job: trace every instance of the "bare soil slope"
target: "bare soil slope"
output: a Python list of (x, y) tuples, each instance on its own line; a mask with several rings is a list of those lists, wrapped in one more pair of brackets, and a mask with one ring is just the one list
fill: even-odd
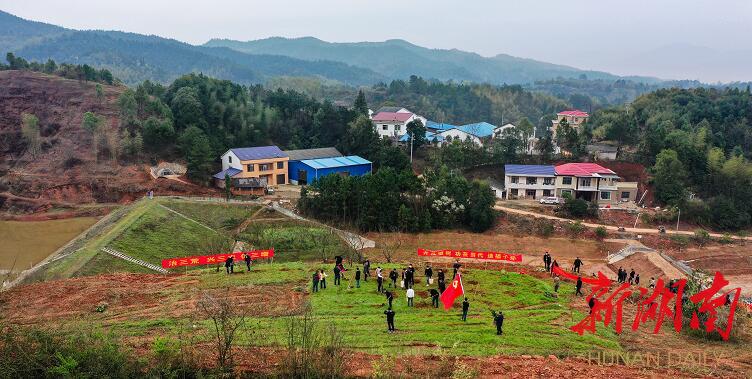
[[(124, 162), (113, 160), (101, 153), (98, 160), (92, 152), (92, 135), (81, 128), (83, 113), (92, 111), (104, 119), (103, 127), (115, 133), (119, 125), (117, 99), (126, 87), (102, 85), (102, 96), (97, 96), (96, 83), (66, 79), (50, 75), (27, 71), (0, 71), (0, 211), (12, 213), (28, 213), (44, 211), (54, 207), (68, 207), (76, 204), (96, 202), (113, 203), (125, 201), (144, 194), (149, 188), (161, 193), (202, 193), (207, 191), (200, 187), (176, 181), (153, 180), (142, 162)], [(42, 152), (36, 158), (30, 154), (21, 132), (22, 113), (30, 113), (38, 117), (42, 142)]]

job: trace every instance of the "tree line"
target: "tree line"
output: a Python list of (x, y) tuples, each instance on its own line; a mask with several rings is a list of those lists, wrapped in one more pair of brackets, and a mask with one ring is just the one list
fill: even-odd
[(25, 70), (44, 73), (63, 77), (69, 79), (94, 82), (111, 85), (120, 83), (108, 69), (97, 69), (86, 64), (82, 65), (78, 65), (63, 63), (58, 65), (54, 60), (49, 59), (44, 63), (33, 61), (30, 62), (9, 52), (6, 55), (7, 64), (0, 63), (0, 71), (7, 70)]

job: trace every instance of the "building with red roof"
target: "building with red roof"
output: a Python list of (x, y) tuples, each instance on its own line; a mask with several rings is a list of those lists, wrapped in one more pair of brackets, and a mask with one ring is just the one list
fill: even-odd
[(635, 200), (637, 193), (637, 182), (621, 182), (617, 173), (595, 163), (566, 163), (554, 167), (557, 176), (556, 185), (556, 192), (559, 197), (571, 196), (577, 198), (602, 204), (608, 204)]
[(398, 112), (391, 112), (381, 111), (376, 113), (371, 116), (371, 120), (378, 135), (383, 138), (392, 138), (397, 139), (404, 135), (407, 131), (407, 124), (414, 120), (420, 120), (425, 126), (427, 122), (426, 119), (413, 113), (401, 107)]
[(565, 110), (558, 113), (556, 119), (552, 121), (552, 132), (554, 137), (560, 124), (565, 120), (572, 128), (576, 129), (578, 128), (587, 121), (589, 117), (589, 113), (576, 109), (570, 110)]

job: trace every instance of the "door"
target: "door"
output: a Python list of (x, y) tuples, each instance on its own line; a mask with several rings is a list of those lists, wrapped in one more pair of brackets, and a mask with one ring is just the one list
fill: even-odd
[(284, 174), (278, 174), (276, 177), (276, 183), (277, 185), (281, 185), (286, 184), (286, 175)]
[(534, 201), (536, 198), (536, 190), (532, 190), (528, 189), (527, 191), (526, 189), (526, 197), (528, 198), (532, 198)]

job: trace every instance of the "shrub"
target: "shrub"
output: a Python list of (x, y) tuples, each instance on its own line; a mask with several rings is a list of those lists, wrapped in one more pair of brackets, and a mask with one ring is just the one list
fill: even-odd
[(575, 221), (577, 222), (567, 224), (566, 227), (569, 233), (573, 236), (577, 236), (583, 233), (585, 229), (585, 226), (579, 221)]
[(669, 237), (671, 241), (672, 241), (681, 247), (686, 247), (690, 242), (690, 237), (686, 235), (678, 234), (674, 234)]
[(719, 243), (725, 244), (729, 244), (733, 243), (733, 239), (731, 235), (728, 233), (724, 233), (718, 240)]
[(554, 225), (552, 221), (542, 219), (535, 222), (535, 231), (540, 235), (544, 237), (548, 237), (554, 234)]
[(710, 240), (710, 236), (708, 232), (702, 229), (697, 229), (694, 233), (694, 234), (692, 238), (697, 244), (702, 245), (707, 244)]
[(598, 239), (604, 239), (608, 234), (607, 230), (604, 226), (600, 226), (595, 229), (595, 234)]
[(321, 329), (309, 303), (302, 316), (291, 316), (287, 321), (286, 327), (287, 331), (286, 352), (280, 367), (280, 376), (285, 377), (305, 378), (330, 377), (342, 377), (344, 373), (344, 365), (341, 335), (333, 325)]

